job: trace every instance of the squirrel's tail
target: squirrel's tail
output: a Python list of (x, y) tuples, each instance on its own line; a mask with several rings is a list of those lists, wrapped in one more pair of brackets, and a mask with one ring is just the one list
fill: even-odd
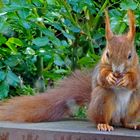
[(0, 120), (5, 121), (26, 122), (52, 121), (57, 120), (58, 120), (62, 118), (67, 114), (69, 113), (71, 106), (71, 105), (76, 104), (82, 105), (90, 100), (91, 86), (91, 76), (89, 73), (85, 73), (78, 71), (74, 73), (69, 77), (61, 81), (58, 87), (55, 88), (47, 91), (45, 94), (41, 94), (34, 96), (27, 96), (15, 97), (5, 102), (1, 102), (0, 105)]

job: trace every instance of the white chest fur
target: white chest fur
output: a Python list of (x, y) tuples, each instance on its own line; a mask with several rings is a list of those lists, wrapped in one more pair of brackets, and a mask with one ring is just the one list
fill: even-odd
[(119, 120), (124, 117), (127, 111), (129, 100), (130, 102), (130, 98), (132, 94), (132, 91), (129, 90), (124, 88), (113, 88), (113, 90), (115, 94), (115, 103), (116, 107), (114, 112), (113, 115), (112, 119), (113, 123), (117, 124), (121, 121)]

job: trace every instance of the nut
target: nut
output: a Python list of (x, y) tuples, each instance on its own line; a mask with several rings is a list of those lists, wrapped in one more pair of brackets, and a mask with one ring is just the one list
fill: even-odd
[(114, 75), (114, 76), (119, 79), (122, 78), (123, 74), (121, 73), (116, 72), (112, 74)]

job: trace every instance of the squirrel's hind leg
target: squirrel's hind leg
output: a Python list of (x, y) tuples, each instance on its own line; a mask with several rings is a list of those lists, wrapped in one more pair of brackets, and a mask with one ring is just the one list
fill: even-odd
[(88, 109), (88, 113), (87, 111), (89, 119), (95, 123), (96, 123), (97, 127), (98, 130), (103, 131), (112, 131), (113, 129), (113, 128), (110, 124), (115, 107), (114, 102), (114, 92), (113, 94), (112, 90), (103, 88), (99, 86), (97, 87), (92, 91), (92, 95), (90, 103)]
[(140, 122), (138, 121), (140, 118), (140, 105), (139, 101), (140, 99), (140, 95), (137, 93), (135, 93), (131, 98), (131, 100), (128, 107), (128, 112), (125, 118), (123, 119), (122, 120), (122, 126), (125, 128), (131, 129), (135, 129), (140, 130)]
[(137, 130), (140, 130), (140, 123), (126, 123), (126, 124), (122, 126), (125, 128)]

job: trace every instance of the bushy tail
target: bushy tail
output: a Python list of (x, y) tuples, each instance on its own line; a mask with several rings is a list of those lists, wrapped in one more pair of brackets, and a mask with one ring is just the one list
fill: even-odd
[(7, 101), (0, 104), (0, 120), (5, 121), (26, 122), (34, 122), (47, 121), (51, 121), (58, 120), (62, 118), (67, 114), (69, 113), (69, 111), (71, 104), (75, 103), (80, 105), (89, 102), (90, 98), (91, 88), (91, 76), (89, 73), (85, 73), (78, 71), (74, 73), (69, 77), (61, 81), (58, 87), (55, 88), (50, 90), (44, 94), (40, 94), (35, 96), (27, 96), (15, 97)]

